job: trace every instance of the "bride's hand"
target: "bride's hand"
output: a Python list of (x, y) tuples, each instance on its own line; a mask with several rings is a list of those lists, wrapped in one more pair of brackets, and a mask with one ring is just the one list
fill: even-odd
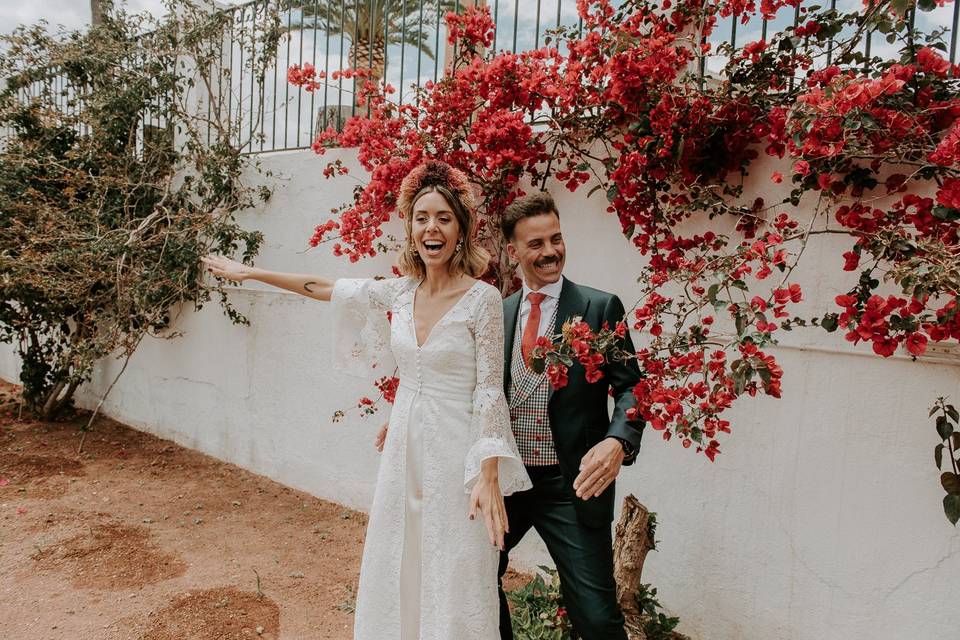
[(504, 547), (504, 535), (509, 529), (504, 500), (500, 487), (497, 474), (484, 471), (471, 491), (469, 518), (472, 520), (476, 518), (478, 510), (482, 513), (490, 542), (502, 551)]
[(207, 270), (215, 276), (236, 282), (241, 282), (249, 277), (252, 273), (252, 268), (244, 264), (221, 256), (213, 255), (209, 255), (201, 258), (201, 262), (206, 266)]
[(381, 427), (376, 437), (375, 443), (375, 447), (378, 452), (382, 453), (387, 435), (388, 431), (388, 423), (384, 423)]

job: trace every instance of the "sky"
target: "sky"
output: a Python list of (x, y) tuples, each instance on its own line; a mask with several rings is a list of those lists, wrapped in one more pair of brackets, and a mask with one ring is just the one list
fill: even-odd
[[(78, 29), (90, 23), (90, 0), (0, 0), (0, 33), (11, 33), (17, 26), (33, 24), (44, 18), (53, 25), (62, 25), (68, 29)], [(164, 13), (163, 0), (126, 0), (127, 9), (132, 13), (148, 12), (159, 17)], [(223, 5), (236, 4), (238, 0), (218, 0), (217, 4)]]
[[(90, 21), (90, 0), (0, 0), (0, 33), (11, 33), (18, 25), (33, 24), (44, 18), (53, 25), (59, 24), (69, 29), (79, 29)], [(135, 12), (148, 11), (157, 15), (163, 15), (162, 0), (129, 0), (127, 4), (130, 10)]]
[[(44, 18), (52, 24), (58, 24), (70, 29), (79, 28), (90, 22), (89, 0), (0, 0), (0, 33), (8, 33), (21, 24), (32, 24)], [(936, 11), (932, 14), (919, 12), (921, 27), (929, 28), (939, 24), (950, 24), (952, 7), (947, 6)], [(134, 12), (146, 11), (158, 16), (164, 12), (162, 0), (126, 0), (127, 7)], [(549, 28), (555, 20), (553, 7), (557, 6), (556, 0), (541, 0), (542, 14), (541, 19), (542, 29)], [(526, 1), (522, 3), (519, 23), (529, 23), (531, 33), (537, 2)], [(498, 36), (498, 46), (511, 48), (512, 34), (508, 24)], [(860, 0), (840, 0), (837, 7), (849, 9), (861, 6)], [(560, 1), (564, 14), (574, 10), (575, 3)], [(740, 36), (749, 39), (760, 34), (751, 33), (748, 27)], [(503, 1), (503, 13), (512, 13), (511, 3)], [(220, 0), (218, 4), (236, 4), (237, 0)], [(563, 15), (563, 22), (574, 21), (574, 16)], [(726, 34), (727, 29), (720, 27), (717, 32)], [(784, 22), (791, 18), (784, 11)]]

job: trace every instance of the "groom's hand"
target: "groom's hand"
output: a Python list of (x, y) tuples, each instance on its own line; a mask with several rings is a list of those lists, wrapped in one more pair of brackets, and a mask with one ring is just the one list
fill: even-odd
[(585, 500), (600, 496), (607, 487), (617, 478), (625, 456), (621, 442), (614, 438), (606, 438), (589, 450), (581, 461), (580, 472), (573, 484), (577, 497)]

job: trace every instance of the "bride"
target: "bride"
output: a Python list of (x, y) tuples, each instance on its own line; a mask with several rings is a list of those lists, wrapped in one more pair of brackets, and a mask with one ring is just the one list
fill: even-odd
[(322, 277), (265, 271), (214, 255), (202, 260), (213, 275), (235, 281), (253, 279), (332, 304), (340, 359), (368, 364), (393, 354), (400, 378), (370, 513), (357, 598), (354, 638), (360, 640), (498, 640), (499, 615), (497, 587), (498, 554), (508, 525), (502, 496), (531, 487), (513, 438), (503, 388), (504, 363), (502, 305), (498, 290), (476, 278), (486, 269), (488, 256), (474, 241), (475, 221), (469, 184), (464, 174), (440, 161), (428, 161), (415, 168), (403, 181), (398, 203), (406, 225), (406, 247), (399, 260), (402, 278), (329, 280)]

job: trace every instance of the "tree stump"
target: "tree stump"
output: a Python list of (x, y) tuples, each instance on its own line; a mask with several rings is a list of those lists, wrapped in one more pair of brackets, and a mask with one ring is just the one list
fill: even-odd
[(637, 620), (641, 613), (637, 605), (635, 596), (640, 588), (642, 571), (647, 553), (654, 548), (654, 540), (649, 529), (649, 511), (635, 496), (630, 495), (625, 498), (622, 513), (615, 530), (614, 551), (614, 574), (618, 589), (618, 600), (623, 614), (629, 620)]
[[(642, 583), (642, 571), (647, 553), (655, 547), (654, 534), (649, 525), (649, 510), (632, 494), (625, 498), (621, 516), (616, 526), (614, 544), (614, 574), (617, 585), (618, 601), (626, 621), (626, 629), (630, 640), (647, 640), (642, 628), (646, 619), (637, 604), (636, 596)], [(672, 637), (678, 640), (687, 638), (674, 631)]]
[(616, 526), (614, 545), (614, 575), (617, 585), (618, 601), (627, 623), (627, 628), (631, 639), (646, 640), (642, 630), (641, 612), (637, 606), (636, 595), (640, 588), (643, 566), (648, 552), (654, 548), (654, 540), (649, 529), (649, 510), (632, 494), (625, 498), (621, 516)]

